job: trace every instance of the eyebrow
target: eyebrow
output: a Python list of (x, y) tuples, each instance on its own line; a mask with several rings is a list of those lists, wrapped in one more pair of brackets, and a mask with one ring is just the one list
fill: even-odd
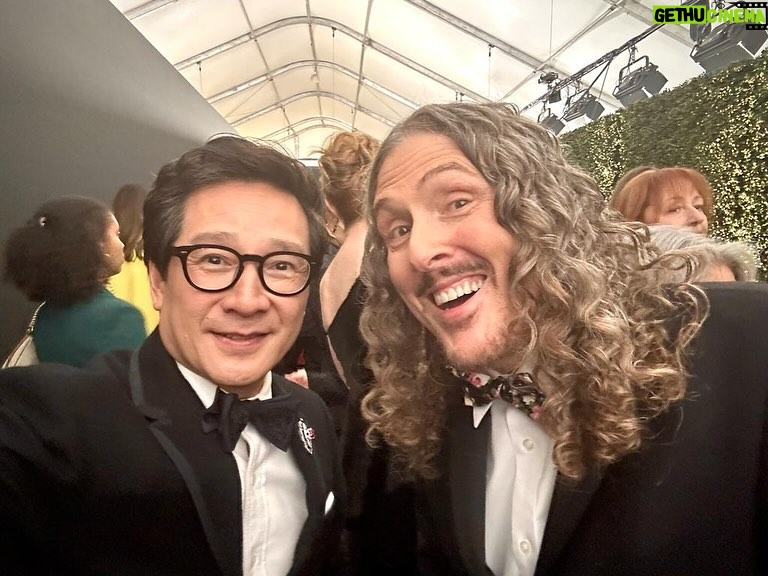
[[(189, 242), (189, 244), (205, 244), (205, 243), (229, 245), (237, 241), (236, 235), (227, 232), (204, 232), (194, 235)], [(307, 253), (307, 248), (300, 244), (292, 241), (278, 238), (268, 238), (264, 240), (271, 245), (271, 251), (287, 251), (303, 253)]]
[[(453, 171), (457, 171), (470, 176), (480, 176), (477, 172), (460, 163), (454, 161), (450, 161), (435, 167), (423, 174), (419, 181), (420, 185), (444, 172)], [(375, 223), (380, 211), (385, 210), (393, 212), (397, 212), (397, 208), (393, 208), (393, 204), (387, 197), (379, 200), (375, 201), (372, 211), (372, 217)]]
[(425, 173), (420, 180), (420, 184), (422, 184), (428, 180), (435, 177), (440, 174), (447, 171), (458, 171), (471, 176), (478, 176), (477, 172), (460, 163), (454, 161), (450, 161), (435, 167)]

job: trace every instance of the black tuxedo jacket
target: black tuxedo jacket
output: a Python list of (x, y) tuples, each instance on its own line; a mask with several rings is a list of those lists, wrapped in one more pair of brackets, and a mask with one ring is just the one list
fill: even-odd
[[(238, 575), (242, 573), (241, 485), (234, 457), (221, 449), (215, 433), (205, 434), (202, 429), (203, 406), (192, 388), (185, 382), (155, 331), (134, 356), (127, 352), (103, 354), (83, 370), (59, 365), (43, 365), (0, 372), (0, 574)], [(326, 516), (326, 504), (332, 492), (337, 499), (342, 497), (335, 434), (327, 408), (315, 394), (276, 375), (273, 379), (273, 394), (289, 393), (300, 399), (300, 415), (315, 432), (312, 454), (305, 448), (297, 428), (290, 450), (305, 477), (308, 517), (296, 548), (292, 573), (323, 573), (323, 559), (333, 553), (331, 514)]]
[[(686, 400), (650, 423), (648, 440), (640, 451), (574, 485), (559, 479), (554, 491), (535, 576), (655, 576), (768, 575), (768, 286), (733, 283), (707, 286), (712, 311), (695, 343), (690, 365), (689, 391)], [(441, 462), (442, 478), (423, 486), (426, 550), (423, 573), (483, 576), (491, 574), (485, 563), (485, 516), (486, 456), (490, 439), (490, 412), (477, 430), (472, 427), (472, 408), (457, 405), (450, 415)]]

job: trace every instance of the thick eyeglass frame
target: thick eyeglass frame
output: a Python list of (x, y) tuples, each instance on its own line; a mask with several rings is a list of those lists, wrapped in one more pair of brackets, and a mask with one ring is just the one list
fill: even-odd
[[(227, 246), (212, 244), (196, 244), (192, 245), (171, 246), (170, 255), (179, 257), (184, 275), (188, 283), (194, 288), (200, 291), (209, 293), (222, 292), (232, 288), (239, 280), (244, 270), (245, 263), (250, 261), (257, 263), (258, 276), (264, 289), (273, 295), (287, 297), (296, 296), (308, 288), (316, 269), (316, 263), (307, 254), (291, 251), (275, 251), (264, 255), (248, 254), (242, 254)], [(222, 250), (232, 254), (238, 258), (239, 265), (237, 272), (230, 284), (223, 288), (211, 289), (202, 288), (193, 282), (188, 272), (187, 259), (192, 250), (210, 248)], [(289, 293), (278, 292), (270, 288), (265, 281), (263, 273), (263, 262), (269, 258), (282, 255), (298, 256), (309, 264), (310, 271), (304, 284), (300, 289)]]

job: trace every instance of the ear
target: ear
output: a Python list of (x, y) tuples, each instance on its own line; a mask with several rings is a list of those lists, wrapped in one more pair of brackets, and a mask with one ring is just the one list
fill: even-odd
[(166, 281), (163, 277), (154, 263), (149, 263), (148, 266), (149, 277), (151, 294), (153, 306), (156, 310), (161, 311), (162, 307), (164, 293), (166, 285)]

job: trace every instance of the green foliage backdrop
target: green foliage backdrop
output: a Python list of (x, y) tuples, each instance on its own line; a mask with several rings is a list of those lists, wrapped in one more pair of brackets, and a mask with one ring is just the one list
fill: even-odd
[(636, 166), (649, 164), (661, 167), (678, 165), (694, 167), (707, 176), (714, 190), (714, 217), (710, 225), (710, 236), (729, 241), (737, 240), (749, 242), (760, 255), (760, 271), (763, 279), (768, 279), (768, 50), (760, 58), (736, 64), (714, 75), (701, 75), (674, 89), (600, 119), (560, 137), (570, 160), (592, 175), (605, 195), (609, 197), (614, 184), (623, 173)]

